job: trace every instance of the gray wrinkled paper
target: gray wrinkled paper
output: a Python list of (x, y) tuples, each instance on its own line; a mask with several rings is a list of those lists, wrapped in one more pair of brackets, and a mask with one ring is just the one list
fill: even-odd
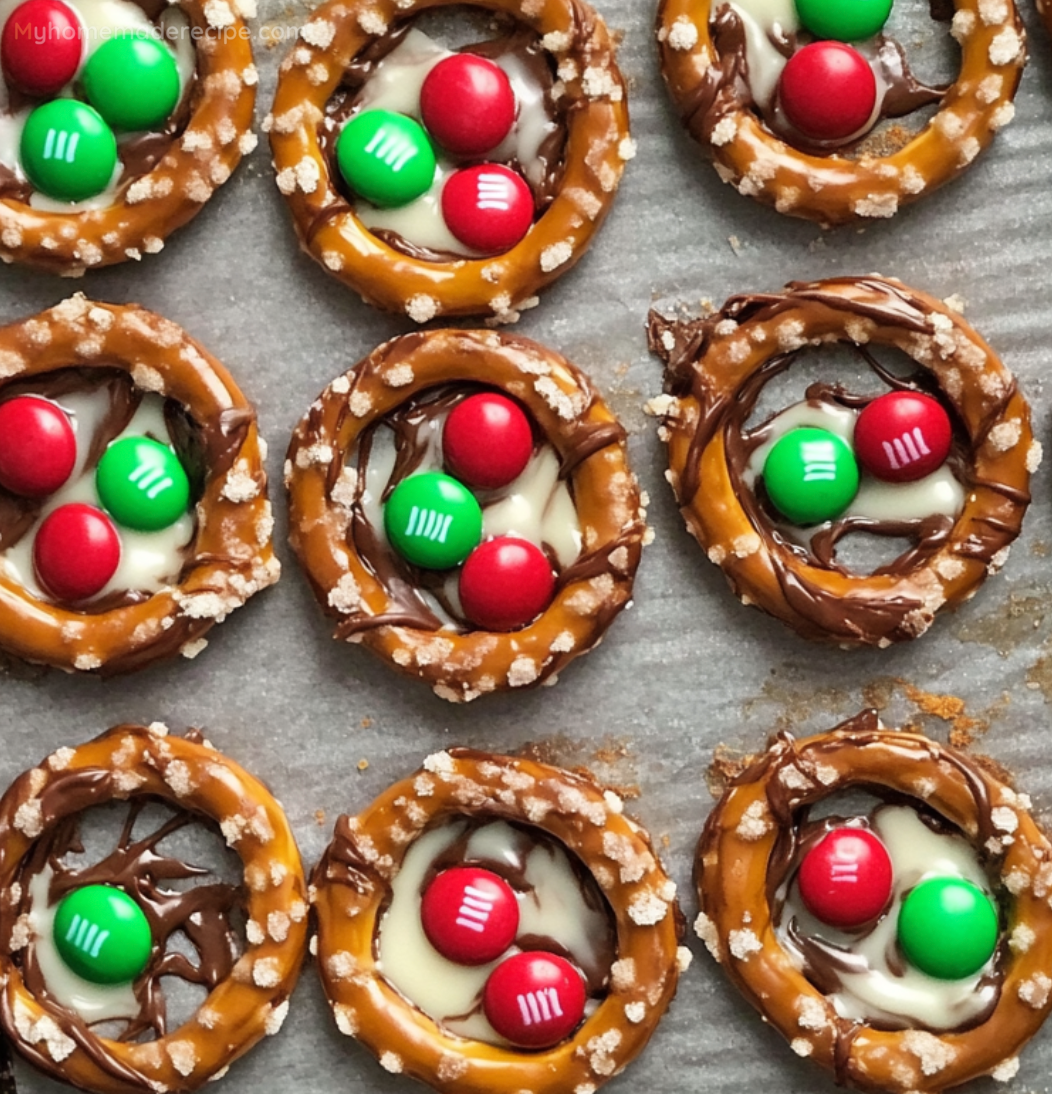
[[(650, 0), (604, 0), (602, 14), (625, 36), (621, 52), (638, 149), (612, 214), (589, 255), (524, 316), (517, 329), (555, 348), (591, 374), (630, 432), (633, 464), (650, 495), (655, 541), (645, 552), (633, 607), (615, 622), (601, 648), (568, 668), (558, 686), (451, 707), (354, 647), (336, 645), (287, 547), (281, 467), (291, 428), (325, 384), (380, 342), (412, 328), (407, 319), (375, 313), (300, 253), (262, 143), (191, 225), (171, 237), (163, 253), (73, 282), (9, 267), (0, 270), (0, 321), (28, 316), (76, 290), (113, 302), (136, 301), (177, 321), (224, 362), (256, 405), (267, 440), (283, 580), (214, 630), (197, 660), (162, 663), (134, 677), (105, 681), (13, 666), (3, 679), (1, 785), (60, 745), (80, 742), (121, 721), (204, 727), (213, 743), (268, 782), (287, 809), (308, 868), (319, 858), (338, 813), (357, 810), (436, 749), (456, 744), (508, 752), (536, 742), (557, 763), (588, 766), (619, 787), (639, 789), (629, 807), (652, 833), (677, 883), (688, 923), (697, 911), (690, 878), (693, 848), (711, 801), (705, 777), (715, 746), (756, 751), (773, 729), (824, 730), (869, 702), (883, 703), (889, 724), (912, 723), (945, 740), (950, 723), (920, 710), (926, 692), (960, 698), (957, 718), (975, 718), (976, 746), (1013, 769), (1041, 815), (1052, 811), (1048, 705), (1052, 700), (1052, 617), (1047, 616), (1052, 520), (1047, 467), (1034, 476), (1034, 503), (1004, 572), (912, 646), (852, 653), (809, 646), (763, 615), (740, 605), (685, 532), (664, 477), (664, 450), (641, 406), (661, 389), (660, 365), (647, 354), (643, 326), (651, 305), (716, 303), (739, 290), (775, 290), (788, 280), (878, 271), (938, 295), (964, 297), (967, 317), (999, 351), (1033, 403), (1038, 439), (1049, 441), (1049, 298), (1052, 287), (1052, 68), (1048, 36), (1027, 4), (1032, 58), (1017, 99), (1017, 118), (959, 181), (893, 218), (827, 233), (754, 204), (724, 185), (679, 128), (659, 78)], [(616, 1091), (833, 1091), (831, 1080), (790, 1051), (740, 999), (692, 935), (696, 959), (644, 1057), (608, 1087)], [(218, 1089), (237, 1094), (408, 1092), (408, 1080), (389, 1075), (334, 1027), (311, 966), (306, 967), (284, 1030), (234, 1066)], [(256, 26), (261, 119), (273, 95), (277, 66), (307, 8), (265, 2)], [(1011, 1091), (1046, 1090), (1052, 1063), (1052, 1028), (1045, 1029), (1024, 1055)], [(21, 1090), (41, 1093), (59, 1088), (20, 1066)], [(918, 49), (930, 42), (917, 7), (913, 21)]]

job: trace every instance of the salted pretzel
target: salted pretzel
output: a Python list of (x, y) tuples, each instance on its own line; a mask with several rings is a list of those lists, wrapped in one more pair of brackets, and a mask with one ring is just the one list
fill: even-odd
[(421, 12), (453, 5), (454, 0), (331, 0), (318, 8), (300, 32), (300, 40), (283, 63), (269, 126), (277, 182), (289, 205), (302, 246), (322, 266), (376, 307), (405, 314), (420, 324), (436, 317), (489, 314), (507, 322), (516, 319), (521, 308), (534, 305), (536, 293), (579, 261), (607, 213), (634, 145), (629, 138), (625, 89), (608, 31), (601, 17), (582, 0), (489, 0), (477, 7), (503, 15), (536, 34), (559, 76), (557, 109), (565, 120), (566, 140), (563, 162), (552, 169), (561, 176), (554, 198), (521, 241), (505, 252), (484, 258), (437, 255), (433, 261), (393, 247), (366, 228), (334, 181), (335, 166), (319, 142), (328, 102), (341, 87), (349, 67), (368, 52), (380, 50)]
[[(48, 1075), (101, 1094), (197, 1090), (265, 1036), (280, 1030), (306, 948), (308, 895), (298, 851), (283, 810), (260, 782), (194, 734), (185, 739), (169, 735), (162, 724), (147, 727), (122, 725), (77, 748), (62, 748), (17, 779), (0, 801), (0, 928), (4, 984), (0, 1020), (15, 1049)], [(88, 882), (117, 886), (139, 903), (152, 933), (151, 956), (137, 984), (141, 1014), (130, 1016), (129, 1030), (153, 1031), (153, 1039), (113, 1039), (96, 1034), (85, 1019), (46, 990), (34, 952), (44, 941), (33, 933), (31, 878), (52, 869), (49, 900)], [(150, 837), (136, 838), (130, 818), (116, 850), (97, 866), (63, 865), (60, 856), (76, 842), (75, 817), (88, 806), (127, 800), (133, 818), (142, 804), (159, 801), (176, 810), (176, 816)], [(160, 841), (164, 834), (204, 819), (242, 859), (242, 885), (219, 884), (177, 891), (165, 880), (207, 872), (168, 856)], [(165, 1029), (161, 976), (177, 975), (208, 988), (207, 998), (188, 1020), (175, 1029)], [(195, 942), (201, 959), (197, 967), (165, 957), (169, 935), (182, 930)], [(241, 908), (247, 919), (242, 953), (230, 953), (231, 912)]]
[[(636, 481), (626, 462), (625, 432), (583, 373), (554, 352), (524, 338), (491, 332), (440, 330), (404, 336), (388, 342), (329, 385), (294, 431), (285, 466), (290, 499), (290, 541), (324, 610), (338, 620), (335, 637), (364, 644), (396, 668), (426, 681), (442, 699), (467, 702), (486, 692), (550, 682), (563, 666), (598, 643), (607, 627), (629, 599), (645, 533), (645, 517)], [(413, 575), (376, 544), (363, 517), (362, 494), (366, 482), (358, 469), (364, 437), (388, 416), (435, 389), (474, 391), (481, 387), (515, 398), (532, 415), (541, 444), (552, 446), (560, 463), (560, 478), (569, 485), (582, 536), (581, 554), (557, 575), (554, 598), (538, 618), (508, 633), (444, 625), (412, 596)]]
[[(499, 1091), (533, 1090), (541, 1094), (599, 1086), (640, 1054), (675, 993), (678, 975), (689, 964), (690, 954), (678, 946), (679, 932), (675, 888), (654, 855), (647, 834), (622, 814), (622, 801), (588, 777), (526, 760), (455, 749), (428, 756), (419, 772), (391, 787), (357, 817), (341, 816), (332, 841), (312, 876), (313, 906), (317, 917), (319, 972), (339, 1029), (361, 1041), (388, 1071), (413, 1077), (450, 1094), (463, 1094), (483, 1088)], [(390, 899), (391, 884), (416, 841), (437, 826), (460, 818), (525, 825), (561, 845), (600, 889), (616, 932), (616, 957), (597, 1008), (561, 1043), (532, 1051), (455, 1036), (389, 984), (377, 960), (375, 941)]]
[[(971, 597), (987, 575), (1002, 567), (1029, 503), (1028, 478), (1041, 460), (1041, 446), (1032, 438), (1028, 405), (997, 355), (960, 315), (925, 293), (875, 276), (790, 284), (784, 293), (735, 296), (710, 318), (678, 324), (651, 314), (651, 349), (666, 362), (666, 393), (650, 405), (663, 419), (671, 482), (689, 531), (724, 573), (742, 602), (758, 606), (806, 637), (851, 646), (885, 646), (921, 635), (931, 624), (935, 611)], [(899, 349), (920, 367), (905, 387), (921, 387), (943, 405), (957, 429), (955, 475), (964, 489), (960, 512), (936, 525), (873, 521), (867, 531), (911, 537), (915, 547), (872, 573), (857, 573), (805, 545), (791, 542), (777, 527), (774, 515), (743, 480), (748, 454), (744, 426), (766, 383), (788, 369), (801, 348), (831, 343)], [(829, 402), (846, 401), (843, 390), (832, 387)]]
[(205, 457), (194, 515), (196, 525), (175, 584), (113, 607), (72, 606), (40, 597), (7, 574), (0, 573), (0, 648), (25, 660), (67, 669), (112, 674), (126, 672), (180, 652), (192, 658), (207, 644), (203, 634), (256, 592), (275, 582), (281, 569), (271, 547), (272, 520), (254, 410), (221, 364), (174, 323), (137, 306), (95, 303), (78, 294), (45, 312), (0, 329), (1, 393), (30, 394), (63, 370), (79, 370), (88, 378), (97, 370), (116, 377), (136, 393), (162, 396), (183, 409)]
[(0, 198), (0, 258), (6, 262), (18, 262), (69, 275), (77, 275), (89, 268), (107, 266), (161, 251), (168, 234), (196, 216), (215, 190), (227, 180), (243, 156), (253, 151), (258, 140), (251, 130), (258, 74), (254, 66), (248, 30), (242, 16), (255, 13), (253, 0), (175, 0), (190, 22), (197, 67), (189, 95), (189, 117), (178, 126), (159, 160), (145, 175), (124, 174), (112, 205), (69, 212), (49, 212), (13, 198)]
[[(804, 1056), (833, 1072), (838, 1084), (866, 1091), (941, 1091), (985, 1074), (1006, 1081), (1018, 1070), (1017, 1053), (1043, 1023), (1052, 1005), (1046, 971), (1052, 956), (1052, 913), (1047, 900), (1050, 845), (1028, 812), (1029, 800), (975, 758), (916, 734), (885, 729), (871, 710), (828, 732), (798, 741), (783, 733), (728, 787), (707, 822), (697, 850), (695, 875), (702, 912), (696, 927), (714, 957), (749, 1002)], [(970, 843), (989, 878), (1001, 921), (993, 965), (996, 988), (981, 1015), (952, 1029), (892, 1028), (878, 1022), (843, 1017), (788, 953), (776, 933), (786, 886), (801, 859), (799, 829), (811, 807), (846, 789), (872, 791), (934, 814)], [(939, 981), (929, 981), (933, 994)]]
[(992, 4), (977, 0), (955, 0), (951, 32), (962, 52), (957, 80), (938, 100), (938, 111), (920, 127), (898, 124), (850, 146), (847, 155), (794, 146), (771, 131), (750, 102), (742, 36), (727, 34), (722, 52), (714, 40), (717, 22), (730, 10), (727, 4), (693, 0), (662, 0), (656, 21), (665, 83), (687, 129), (708, 151), (721, 178), (742, 193), (788, 214), (831, 226), (863, 218), (884, 218), (962, 173), (1014, 114), (1013, 99), (1026, 58), (1024, 29), (1012, 0)]

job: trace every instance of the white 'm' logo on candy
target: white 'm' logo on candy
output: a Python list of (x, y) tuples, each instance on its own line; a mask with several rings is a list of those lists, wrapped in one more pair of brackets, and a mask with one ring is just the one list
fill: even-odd
[(930, 450), (925, 442), (920, 427), (916, 427), (911, 431), (905, 432), (899, 437), (890, 442), (882, 441), (883, 448), (891, 468), (897, 470), (930, 454)]
[(165, 474), (163, 469), (155, 466), (151, 467), (145, 464), (140, 464), (129, 476), (131, 482), (135, 483), (139, 489), (144, 491), (151, 500), (155, 499), (159, 493), (173, 485), (173, 480)]
[(486, 893), (472, 886), (466, 885), (463, 898), (455, 924), (464, 927), (479, 933), (483, 932), (494, 906), (493, 902)]
[(558, 993), (556, 988), (550, 987), (517, 995), (517, 1000), (523, 1023), (526, 1027), (544, 1021), (549, 1021), (554, 1017), (562, 1017), (563, 1013), (560, 1006)]
[(501, 175), (483, 172), (478, 175), (478, 209), (493, 209), (503, 211), (507, 211), (510, 207), (508, 200), (508, 190), (505, 180)]
[(74, 947), (81, 950), (93, 958), (97, 958), (102, 946), (110, 935), (108, 930), (99, 931), (99, 926), (75, 913), (66, 936), (65, 941), (72, 941)]
[(836, 479), (836, 470), (835, 455), (833, 447), (828, 441), (818, 441), (804, 442), (801, 446), (801, 457), (804, 464), (804, 482), (823, 481), (832, 481)]
[(417, 151), (413, 144), (405, 139), (401, 133), (389, 131), (384, 127), (380, 127), (364, 150), (368, 154), (376, 153), (377, 158), (386, 164), (393, 172), (397, 173), (415, 156)]
[(46, 160), (54, 158), (72, 164), (75, 158), (75, 152), (81, 135), (77, 132), (70, 133), (64, 130), (57, 131), (53, 128), (49, 128), (42, 157)]
[(416, 536), (445, 544), (447, 534), (452, 520), (452, 515), (444, 515), (436, 510), (422, 509), (414, 505), (411, 511), (405, 534), (407, 536)]

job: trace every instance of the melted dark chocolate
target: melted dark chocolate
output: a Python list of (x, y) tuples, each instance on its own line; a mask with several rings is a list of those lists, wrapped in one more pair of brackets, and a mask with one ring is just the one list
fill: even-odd
[[(835, 311), (850, 312), (884, 325), (927, 335), (932, 333), (928, 320), (903, 291), (886, 282), (850, 278), (815, 284), (791, 282), (785, 295), (747, 294), (732, 297), (718, 314), (689, 323), (672, 323), (651, 312), (648, 329), (651, 352), (667, 361), (665, 390), (676, 396), (695, 395), (702, 415), (690, 446), (679, 491), (685, 506), (699, 492), (701, 455), (718, 430), (723, 432), (729, 478), (753, 526), (779, 546), (827, 569), (850, 573), (834, 557), (836, 543), (851, 533), (910, 538), (912, 546), (875, 573), (904, 575), (935, 553), (950, 533), (954, 524), (936, 516), (917, 521), (879, 521), (842, 518), (819, 527), (808, 551), (787, 538), (775, 525), (783, 519), (771, 514), (760, 493), (747, 488), (742, 477), (750, 455), (762, 443), (769, 421), (751, 431), (744, 429), (765, 384), (789, 369), (801, 351), (773, 355), (733, 394), (713, 399), (695, 362), (704, 355), (715, 324), (724, 319), (766, 321), (802, 303), (826, 305)], [(804, 582), (785, 564), (781, 551), (771, 551), (768, 557), (791, 607), (816, 622), (832, 637), (889, 633), (903, 613), (903, 598), (832, 595), (814, 582)], [(893, 376), (863, 347), (856, 347), (873, 372), (888, 388), (921, 391), (939, 399), (956, 427), (949, 465), (967, 493), (980, 486), (1014, 502), (1029, 501), (1012, 487), (977, 477), (975, 458), (1004, 405), (1016, 393), (1014, 380), (992, 409), (988, 419), (971, 439), (962, 430), (954, 406), (922, 370), (904, 379)], [(994, 516), (984, 522), (984, 532), (954, 549), (958, 555), (988, 559), (1015, 536)], [(856, 395), (837, 386), (813, 385), (807, 397), (860, 407), (876, 396)], [(822, 285), (843, 283), (862, 285), (881, 301), (875, 304), (827, 291)], [(665, 348), (665, 335), (672, 335), (673, 349)], [(841, 344), (856, 346), (845, 336)]]
[[(144, 397), (124, 370), (101, 366), (90, 368), (71, 368), (5, 384), (0, 391), (0, 403), (23, 395), (36, 395), (53, 401), (60, 405), (67, 395), (105, 391), (109, 402), (90, 439), (85, 469), (96, 466), (105, 449), (128, 425)], [(171, 441), (190, 478), (192, 507), (200, 496), (208, 475), (225, 474), (232, 464), (243, 438), (250, 416), (240, 412), (232, 412), (220, 417), (218, 428), (201, 428), (175, 400), (167, 399), (164, 408), (166, 422), (171, 432)], [(21, 498), (0, 487), (0, 551), (13, 547), (34, 527), (48, 499)], [(137, 590), (124, 590), (88, 601), (62, 606), (89, 614), (97, 614), (144, 601), (153, 594)], [(192, 538), (181, 553), (185, 561), (193, 557)]]
[[(241, 886), (217, 881), (177, 891), (165, 882), (203, 877), (212, 872), (158, 851), (158, 845), (168, 836), (192, 823), (214, 827), (210, 820), (188, 810), (179, 810), (149, 835), (133, 841), (132, 830), (143, 808), (155, 800), (144, 796), (132, 801), (115, 849), (98, 862), (80, 868), (68, 864), (66, 857), (83, 849), (77, 833), (77, 812), (114, 799), (118, 793), (110, 770), (85, 768), (55, 776), (40, 798), (46, 835), (32, 848), (19, 875), (24, 903), (13, 911), (14, 916), (27, 910), (29, 884), (44, 869), (52, 870), (48, 900), (52, 905), (73, 889), (94, 883), (120, 887), (135, 899), (149, 921), (153, 942), (151, 961), (133, 986), (139, 1009), (115, 1040), (128, 1042), (164, 1036), (167, 1026), (166, 1004), (161, 979), (169, 975), (211, 990), (229, 976), (241, 947), (231, 919), (244, 913), (245, 897)], [(31, 946), (14, 954), (13, 960), (21, 967), (26, 986), (63, 1031), (104, 1071), (141, 1089), (150, 1085), (144, 1076), (115, 1059), (80, 1016), (51, 998)], [(188, 939), (197, 953), (196, 965), (181, 953), (169, 949), (169, 941), (178, 934)], [(20, 1049), (46, 1072), (53, 1070), (51, 1059), (26, 1042)], [(9, 1026), (14, 1024), (11, 1014), (4, 1014)], [(0, 1005), (9, 1007), (6, 992)]]
[[(512, 24), (511, 30), (498, 38), (462, 47), (458, 52), (470, 53), (493, 60), (512, 53), (526, 66), (532, 80), (544, 90), (545, 112), (556, 128), (540, 145), (538, 156), (542, 169), (542, 179), (538, 185), (528, 178), (517, 161), (507, 161), (506, 165), (520, 173), (530, 187), (534, 199), (535, 217), (540, 216), (558, 193), (562, 181), (567, 130), (565, 111), (552, 96), (554, 76), (550, 59), (536, 34), (521, 25)], [(386, 57), (401, 43), (412, 26), (412, 22), (402, 22), (373, 42), (347, 67), (339, 87), (326, 105), (325, 115), (318, 129), (319, 148), (329, 164), (329, 175), (341, 198), (320, 211), (308, 233), (308, 240), (327, 220), (352, 210), (357, 198), (344, 182), (335, 157), (336, 141), (346, 122), (361, 110), (361, 89)], [(441, 251), (420, 245), (389, 229), (377, 229), (371, 233), (393, 248), (416, 260), (442, 262), (462, 260), (464, 254)]]

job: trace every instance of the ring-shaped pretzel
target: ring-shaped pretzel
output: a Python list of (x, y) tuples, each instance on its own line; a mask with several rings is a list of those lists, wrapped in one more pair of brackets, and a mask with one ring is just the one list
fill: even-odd
[(282, 65), (270, 123), (270, 137), (278, 184), (290, 207), (301, 244), (312, 257), (371, 304), (425, 322), (437, 316), (493, 315), (506, 320), (581, 258), (608, 211), (633, 146), (628, 137), (628, 117), (624, 83), (618, 69), (610, 36), (601, 17), (582, 0), (478, 0), (472, 6), (509, 15), (538, 34), (559, 70), (567, 125), (564, 172), (558, 194), (522, 240), (507, 252), (487, 258), (428, 261), (409, 257), (369, 232), (337, 189), (318, 139), (326, 105), (356, 57), (398, 25), (427, 10), (461, 4), (459, 0), (327, 0), (301, 30), (301, 39)]
[[(40, 765), (19, 776), (0, 801), (0, 923), (3, 992), (0, 1019), (13, 1045), (40, 1069), (61, 1080), (104, 1094), (139, 1094), (163, 1088), (175, 1092), (197, 1090), (268, 1034), (279, 1031), (306, 950), (307, 918), (306, 884), (296, 843), (280, 805), (259, 781), (207, 744), (168, 735), (158, 722), (149, 728), (120, 725), (78, 748), (61, 748)], [(26, 941), (20, 918), (23, 902), (15, 883), (35, 844), (64, 820), (90, 806), (138, 798), (158, 799), (212, 820), (244, 863), (245, 916), (257, 929), (246, 929), (246, 949), (227, 976), (184, 1024), (151, 1042), (121, 1042), (98, 1036), (77, 1016), (50, 999), (38, 999), (27, 989), (21, 969), (12, 956)]]
[[(1042, 1024), (1052, 1006), (1046, 973), (1052, 960), (1052, 912), (1047, 899), (1047, 867), (1052, 847), (1026, 810), (1023, 798), (972, 757), (916, 734), (884, 729), (871, 710), (826, 733), (798, 741), (784, 734), (728, 788), (708, 820), (697, 849), (695, 875), (702, 912), (697, 931), (742, 995), (800, 1052), (834, 1073), (838, 1083), (862, 1090), (905, 1094), (909, 1091), (937, 1092), (1003, 1068), (1002, 1077), (1014, 1074), (1015, 1056)], [(961, 830), (988, 865), (1002, 906), (1005, 937), (1027, 938), (1029, 946), (1001, 946), (999, 996), (991, 1013), (978, 1026), (945, 1032), (879, 1029), (865, 1022), (840, 1018), (827, 998), (812, 985), (778, 941), (772, 921), (768, 872), (775, 844), (800, 809), (840, 791), (870, 786), (912, 798)]]
[[(636, 481), (627, 464), (624, 431), (585, 375), (559, 355), (525, 338), (494, 332), (438, 330), (407, 335), (384, 344), (331, 384), (295, 429), (285, 465), (290, 499), (290, 540), (325, 611), (341, 620), (335, 636), (361, 642), (398, 669), (427, 681), (441, 698), (460, 703), (494, 690), (540, 684), (599, 641), (608, 625), (629, 599), (645, 532), (644, 514)], [(501, 390), (525, 404), (547, 442), (553, 446), (570, 483), (583, 537), (582, 554), (561, 577), (553, 603), (532, 624), (512, 632), (424, 630), (400, 622), (395, 597), (364, 561), (348, 529), (361, 486), (353, 463), (361, 434), (418, 392), (445, 384), (484, 385)]]
[[(431, 755), (417, 774), (392, 786), (356, 817), (340, 817), (333, 840), (312, 875), (318, 930), (319, 972), (339, 1029), (363, 1042), (385, 1068), (423, 1081), (448, 1094), (475, 1094), (479, 1090), (549, 1094), (599, 1086), (641, 1053), (674, 994), (679, 973), (690, 958), (680, 947), (675, 888), (656, 859), (646, 835), (622, 814), (620, 798), (584, 776), (526, 760), (457, 749)], [(375, 936), (390, 896), (390, 884), (414, 839), (434, 825), (460, 816), (507, 821), (537, 827), (563, 845), (595, 879), (607, 900), (616, 931), (617, 954), (607, 995), (571, 1038), (546, 1050), (526, 1051), (470, 1040), (449, 1033), (392, 987), (376, 963)]]
[[(712, 560), (720, 565), (737, 595), (786, 623), (804, 637), (853, 646), (885, 646), (919, 636), (930, 626), (935, 610), (971, 597), (987, 574), (1002, 567), (1029, 503), (1028, 480), (1042, 453), (1032, 437), (1028, 405), (994, 351), (960, 315), (927, 294), (875, 276), (790, 284), (784, 293), (734, 297), (714, 317), (682, 325), (651, 314), (651, 348), (668, 363), (663, 413), (671, 482), (688, 528)], [(898, 348), (931, 374), (968, 438), (969, 477), (964, 505), (945, 541), (904, 568), (893, 566), (867, 576), (821, 565), (809, 553), (793, 548), (762, 515), (753, 517), (728, 456), (728, 433), (742, 408), (785, 357), (805, 346), (839, 342)]]
[(709, 21), (724, 0), (661, 0), (657, 21), (663, 73), (670, 93), (688, 131), (710, 152), (720, 176), (742, 193), (774, 207), (780, 212), (832, 226), (863, 218), (883, 218), (961, 174), (1014, 114), (1013, 99), (1026, 58), (1024, 28), (1012, 0), (988, 4), (981, 0), (955, 0), (952, 33), (962, 52), (957, 79), (943, 97), (937, 112), (919, 132), (887, 154), (865, 153), (855, 156), (810, 154), (795, 148), (773, 134), (743, 98), (737, 66), (716, 52)]
[(66, 274), (81, 274), (85, 269), (111, 265), (160, 251), (168, 234), (193, 218), (212, 194), (233, 172), (243, 155), (255, 148), (256, 138), (251, 129), (258, 77), (253, 61), (248, 28), (242, 18), (240, 0), (174, 0), (188, 18), (196, 55), (195, 80), (191, 95), (189, 119), (150, 172), (122, 180), (113, 203), (102, 208), (62, 212), (44, 211), (12, 198), (0, 199), (0, 258)]
[(271, 517), (254, 410), (223, 366), (176, 324), (135, 305), (122, 306), (93, 302), (78, 294), (47, 311), (0, 329), (0, 382), (22, 381), (72, 367), (117, 369), (128, 374), (137, 388), (178, 401), (207, 439), (204, 450), (216, 459), (206, 470), (203, 492), (196, 507), (196, 531), (177, 586), (163, 588), (142, 602), (95, 613), (74, 611), (38, 598), (12, 579), (0, 573), (0, 648), (23, 659), (69, 670), (96, 671), (106, 675), (129, 671), (184, 649), (190, 655), (205, 632), (255, 593), (276, 581), (280, 570), (271, 545)]

